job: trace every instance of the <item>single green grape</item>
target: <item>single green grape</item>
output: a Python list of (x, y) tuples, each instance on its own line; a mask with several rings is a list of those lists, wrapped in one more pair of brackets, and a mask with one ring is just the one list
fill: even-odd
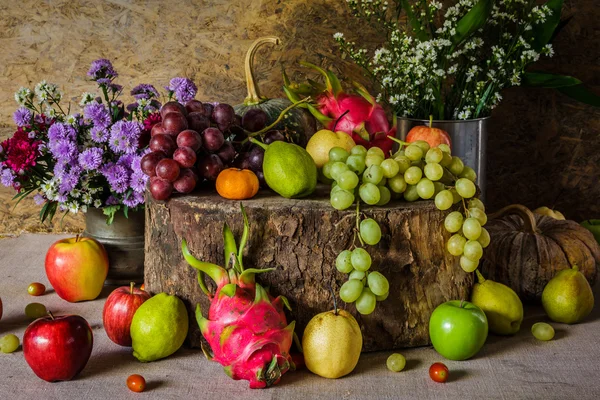
[(371, 266), (372, 261), (369, 253), (365, 249), (361, 248), (356, 248), (352, 251), (351, 258), (351, 262), (354, 269), (364, 272), (368, 271)]
[(483, 247), (478, 241), (470, 240), (466, 242), (463, 251), (463, 256), (473, 261), (478, 261), (483, 255)]
[(439, 164), (446, 168), (449, 168), (453, 160), (451, 155), (449, 153), (443, 152), (443, 157)]
[(336, 259), (336, 269), (341, 272), (344, 273), (348, 273), (352, 272), (354, 268), (353, 267), (351, 261), (351, 254), (352, 254), (350, 250), (343, 250), (343, 251), (339, 253)]
[(417, 191), (419, 195), (422, 199), (429, 199), (434, 196), (435, 191), (435, 187), (432, 181), (426, 178), (422, 178), (418, 183), (416, 186), (417, 187)]
[(410, 202), (418, 200), (420, 198), (416, 185), (407, 185), (406, 189), (403, 193), (403, 196), (405, 200)]
[(20, 344), (19, 338), (16, 335), (12, 334), (8, 334), (0, 338), (0, 350), (4, 353), (11, 353), (17, 350)]
[(458, 177), (467, 179), (473, 182), (476, 182), (477, 176), (475, 172), (472, 168), (468, 166), (464, 166), (464, 168), (461, 174), (458, 175), (460, 176)]
[(464, 164), (462, 160), (457, 156), (452, 156), (452, 160), (449, 166), (448, 167), (449, 171), (456, 176), (460, 175), (462, 172), (464, 168)]
[(555, 335), (555, 331), (553, 327), (549, 324), (543, 322), (539, 322), (532, 325), (531, 331), (534, 337), (539, 340), (543, 341), (547, 341), (552, 340)]
[(352, 280), (357, 280), (361, 281), (364, 279), (365, 279), (366, 274), (364, 271), (360, 271), (355, 269), (349, 275), (349, 279)]
[(407, 146), (405, 150), (405, 156), (411, 160), (412, 161), (420, 161), (423, 156), (423, 150), (418, 145), (412, 144), (408, 146)]
[(341, 188), (336, 181), (333, 181), (331, 185), (331, 189), (330, 194), (332, 194), (337, 191), (341, 190), (345, 190)]
[(485, 212), (478, 208), (471, 208), (467, 211), (469, 212), (469, 216), (475, 218), (480, 222), (481, 226), (484, 226), (487, 222), (487, 216)]
[(381, 148), (377, 147), (372, 147), (367, 150), (367, 156), (372, 154), (374, 155), (378, 155), (383, 158), (385, 158), (385, 154)]
[(443, 176), (444, 170), (442, 166), (440, 164), (436, 163), (429, 163), (424, 166), (424, 173), (427, 178), (433, 181), (437, 181), (441, 179)]
[(385, 301), (389, 296), (389, 291), (387, 292), (383, 295), (379, 296), (376, 296), (376, 301), (378, 302)]
[(361, 294), (356, 301), (355, 305), (357, 310), (360, 314), (365, 315), (371, 314), (374, 310), (376, 306), (376, 297), (369, 288), (364, 288)]
[(418, 140), (414, 142), (411, 144), (419, 146), (423, 152), (423, 154), (425, 154), (430, 150), (430, 146), (428, 142), (424, 140)]
[(434, 183), (435, 191), (435, 195), (436, 195), (441, 192), (441, 191), (446, 190), (446, 186), (443, 183), (439, 182), (432, 182)]
[(371, 183), (377, 185), (380, 183), (383, 178), (384, 174), (383, 173), (383, 169), (378, 165), (371, 165), (365, 170), (363, 174), (362, 181), (365, 182)]
[(380, 167), (382, 168), (384, 177), (389, 179), (395, 176), (399, 173), (400, 167), (397, 161), (393, 159), (389, 158), (390, 159), (387, 159), (382, 162)]
[(413, 166), (417, 167), (422, 170), (423, 170), (426, 164), (424, 161), (420, 160), (416, 161), (412, 161), (411, 163), (411, 166)]
[(467, 204), (469, 209), (473, 208), (477, 208), (485, 212), (485, 207), (483, 203), (480, 199), (476, 198), (472, 198), (468, 200)]
[(346, 164), (350, 170), (358, 174), (362, 174), (366, 167), (365, 160), (363, 156), (359, 155), (350, 155), (346, 161)]
[(444, 223), (445, 228), (449, 233), (454, 233), (459, 231), (463, 225), (464, 218), (462, 214), (458, 211), (453, 211), (446, 216)]
[(382, 185), (378, 186), (380, 193), (380, 200), (375, 204), (378, 206), (383, 206), (389, 203), (391, 199), (391, 193), (389, 189), (385, 186)]
[(448, 154), (451, 154), (451, 150), (449, 145), (444, 143), (442, 143), (438, 145), (437, 148)]
[(452, 207), (453, 202), (453, 198), (452, 193), (448, 190), (441, 190), (435, 197), (434, 201), (437, 208), (442, 211), (447, 210)]
[(381, 197), (379, 189), (375, 184), (371, 183), (363, 183), (359, 189), (359, 196), (366, 204), (370, 205), (374, 205), (378, 203)]
[(350, 154), (353, 155), (359, 155), (363, 156), (363, 158), (365, 157), (367, 153), (367, 149), (364, 146), (360, 145), (356, 145), (350, 150)]
[(490, 243), (491, 239), (488, 231), (484, 228), (481, 229), (481, 234), (477, 240), (482, 246), (484, 248), (488, 247), (488, 246)]
[(331, 168), (333, 164), (332, 162), (328, 162), (324, 164), (322, 168), (322, 173), (324, 177), (328, 179), (332, 179), (331, 174)]
[(383, 177), (385, 178), (382, 178), (382, 179), (377, 186), (379, 186), (386, 185), (387, 183), (387, 178)]
[(351, 171), (344, 171), (338, 178), (338, 185), (343, 189), (348, 190), (352, 190), (358, 185), (359, 181), (359, 179), (355, 172)]
[(456, 204), (462, 201), (462, 197), (458, 194), (455, 188), (451, 188), (450, 190), (452, 194), (453, 198), (453, 204)]
[(360, 235), (364, 242), (370, 245), (376, 245), (380, 240), (382, 235), (380, 226), (373, 218), (368, 218), (362, 221), (361, 220), (359, 227), (359, 231)]
[(403, 155), (402, 156), (396, 157), (393, 159), (398, 163), (399, 167), (399, 173), (403, 174), (406, 170), (412, 166), (412, 161), (407, 157)]
[(349, 169), (347, 165), (343, 162), (339, 161), (338, 162), (334, 162), (331, 167), (330, 174), (332, 178), (333, 179), (337, 181), (337, 180), (342, 173), (348, 171)]
[(365, 161), (366, 167), (371, 167), (369, 166), (375, 165), (379, 166), (384, 161), (384, 157), (383, 157), (378, 154), (367, 154)]
[(399, 174), (392, 178), (388, 179), (387, 184), (391, 191), (395, 193), (403, 193), (406, 189), (407, 185), (404, 179), (403, 175)]
[(341, 147), (334, 147), (330, 149), (329, 154), (329, 161), (337, 162), (338, 161), (343, 162), (347, 162), (346, 161), (350, 154), (347, 150)]
[(383, 275), (376, 271), (372, 271), (374, 272), (370, 272), (367, 278), (368, 286), (371, 290), (374, 295), (378, 296), (382, 296), (389, 292), (389, 282), (387, 278)]
[(32, 319), (36, 319), (45, 316), (47, 313), (46, 307), (43, 304), (39, 303), (29, 303), (25, 308), (25, 315), (30, 318)]
[(389, 370), (393, 372), (398, 372), (402, 371), (405, 367), (406, 363), (406, 359), (405, 358), (402, 354), (398, 353), (393, 353), (393, 354), (389, 356), (386, 362), (386, 365)]
[(415, 166), (412, 166), (406, 170), (404, 174), (404, 179), (406, 183), (411, 185), (415, 185), (421, 180), (422, 176), (422, 171), (419, 167)]
[(481, 225), (477, 219), (473, 218), (466, 218), (463, 224), (463, 233), (466, 238), (472, 240), (477, 240), (481, 234), (482, 229)]
[(463, 198), (468, 199), (474, 196), (476, 192), (476, 188), (475, 184), (471, 181), (465, 178), (460, 178), (456, 181), (455, 186), (458, 194)]
[(435, 147), (428, 150), (425, 157), (425, 161), (428, 163), (440, 163), (443, 157), (443, 152), (439, 147)]
[(357, 300), (362, 293), (364, 286), (361, 280), (351, 279), (343, 284), (340, 289), (339, 295), (342, 300), (347, 303), (351, 303)]
[(447, 243), (446, 247), (449, 253), (454, 256), (459, 256), (463, 254), (463, 250), (465, 245), (467, 241), (463, 236), (457, 233), (451, 236)]
[(350, 207), (354, 202), (355, 198), (353, 193), (349, 191), (341, 188), (337, 190), (332, 190), (330, 196), (330, 202), (333, 207), (337, 210), (344, 210)]
[(479, 261), (474, 261), (468, 258), (463, 255), (463, 256), (460, 257), (460, 265), (461, 267), (465, 272), (470, 273), (476, 270), (479, 264)]

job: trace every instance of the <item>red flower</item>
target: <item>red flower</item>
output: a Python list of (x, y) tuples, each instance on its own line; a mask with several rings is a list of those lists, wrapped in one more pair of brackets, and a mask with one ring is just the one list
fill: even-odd
[(162, 119), (160, 113), (156, 112), (158, 113), (153, 113), (148, 115), (148, 117), (144, 120), (143, 124), (145, 130), (150, 131), (155, 124), (159, 123)]
[(5, 164), (15, 172), (24, 171), (31, 167), (36, 165), (36, 160), (39, 155), (38, 149), (41, 142), (29, 138), (27, 133), (21, 128), (19, 128), (12, 137), (1, 143), (5, 153)]

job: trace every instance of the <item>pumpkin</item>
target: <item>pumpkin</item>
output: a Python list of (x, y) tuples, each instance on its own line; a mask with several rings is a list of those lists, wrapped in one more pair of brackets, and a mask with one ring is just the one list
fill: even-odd
[(219, 195), (227, 199), (238, 200), (250, 199), (256, 195), (259, 189), (259, 181), (255, 173), (247, 169), (229, 168), (222, 171), (218, 176), (216, 180), (216, 189)]
[[(245, 72), (248, 95), (242, 104), (234, 106), (235, 114), (242, 116), (250, 109), (255, 108), (260, 108), (267, 114), (268, 118), (267, 125), (274, 123), (284, 109), (290, 106), (292, 102), (286, 98), (280, 98), (270, 99), (261, 95), (259, 89), (254, 80), (253, 65), (254, 56), (258, 48), (266, 43), (279, 44), (280, 42), (277, 37), (264, 37), (256, 40), (250, 47), (247, 53), (245, 61)], [(316, 130), (316, 122), (314, 118), (307, 110), (297, 107), (288, 111), (281, 122), (274, 127), (275, 130), (279, 130), (294, 143), (304, 147), (309, 139)]]
[(540, 301), (543, 290), (549, 280), (553, 278), (558, 271), (577, 265), (592, 286), (597, 278), (597, 264), (600, 264), (600, 247), (591, 233), (573, 220), (558, 220), (551, 217), (532, 213), (529, 209), (521, 205), (510, 205), (491, 215), (486, 227), (491, 237), (490, 245), (485, 249), (481, 269), (488, 278), (508, 285), (525, 301)]

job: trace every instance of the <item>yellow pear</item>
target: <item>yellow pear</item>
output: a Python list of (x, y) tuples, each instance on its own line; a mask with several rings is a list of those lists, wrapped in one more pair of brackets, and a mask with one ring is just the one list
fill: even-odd
[(565, 220), (565, 216), (559, 211), (551, 209), (545, 206), (544, 206), (537, 208), (532, 212), (542, 215), (548, 216), (558, 220)]
[(488, 322), (490, 332), (500, 335), (511, 335), (518, 332), (523, 319), (523, 306), (521, 301), (517, 294), (509, 287), (503, 284), (490, 280), (486, 280), (477, 269), (476, 272), (479, 281), (473, 287), (471, 298), (471, 302), (481, 308), (486, 315)]
[(346, 375), (353, 371), (357, 364), (362, 350), (362, 335), (359, 325), (352, 315), (344, 310), (333, 310), (316, 315), (312, 318), (305, 329), (302, 340), (303, 353), (306, 366), (313, 373), (326, 378), (338, 378)]
[(594, 298), (592, 290), (589, 283), (583, 274), (578, 271), (577, 265), (560, 271), (548, 282), (543, 291), (542, 296), (542, 304), (547, 314), (553, 321), (570, 324), (579, 322), (590, 314), (594, 305)]
[(349, 152), (355, 145), (355, 143), (351, 136), (344, 132), (340, 131), (335, 132), (326, 129), (322, 129), (314, 134), (309, 140), (306, 147), (307, 152), (311, 155), (318, 168), (322, 168), (324, 164), (329, 161), (329, 150), (334, 147), (339, 147), (343, 148)]

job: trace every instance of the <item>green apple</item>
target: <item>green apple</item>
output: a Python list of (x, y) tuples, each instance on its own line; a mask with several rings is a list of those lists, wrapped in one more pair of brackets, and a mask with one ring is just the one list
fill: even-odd
[(482, 347), (486, 340), (488, 333), (488, 322), (484, 312), (478, 307), (470, 302), (458, 300), (452, 300), (439, 305), (434, 311), (431, 316), (429, 324), (429, 333), (432, 344), (437, 352), (448, 359), (453, 360), (465, 360), (474, 356)]
[(591, 219), (582, 222), (581, 225), (590, 231), (594, 236), (597, 242), (600, 244), (600, 219)]

